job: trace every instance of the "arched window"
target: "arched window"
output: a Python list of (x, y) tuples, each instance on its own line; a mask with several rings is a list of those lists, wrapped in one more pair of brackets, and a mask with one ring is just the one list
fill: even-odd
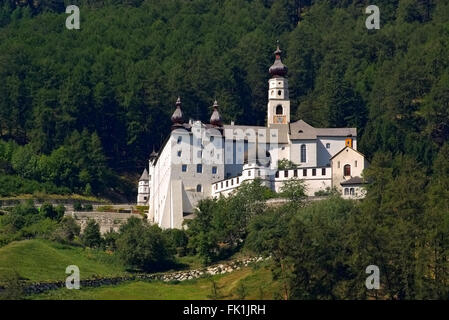
[(202, 185), (200, 184), (198, 184), (196, 188), (197, 193), (198, 192), (202, 192)]
[(350, 188), (350, 195), (354, 195), (354, 188)]
[(347, 163), (344, 167), (344, 176), (351, 176), (351, 166), (348, 164)]
[(282, 105), (278, 105), (276, 108), (276, 115), (282, 115), (283, 113), (283, 109)]
[(346, 188), (344, 190), (344, 195), (348, 195), (349, 194), (349, 190), (350, 189)]
[(306, 158), (306, 146), (307, 145), (303, 144), (301, 146), (300, 152), (301, 162), (305, 163), (307, 159)]

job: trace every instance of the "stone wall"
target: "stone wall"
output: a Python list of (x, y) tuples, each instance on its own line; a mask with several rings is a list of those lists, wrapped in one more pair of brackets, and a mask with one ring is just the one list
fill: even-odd
[(118, 231), (121, 225), (125, 224), (127, 220), (131, 217), (142, 218), (141, 214), (120, 213), (110, 212), (70, 212), (65, 214), (74, 218), (81, 228), (81, 232), (83, 232), (86, 226), (89, 219), (93, 219), (99, 224), (100, 228), (100, 233), (103, 234), (111, 230)]
[[(236, 260), (199, 269), (186, 270), (174, 272), (146, 274), (136, 274), (119, 277), (101, 278), (80, 280), (80, 287), (98, 287), (106, 285), (116, 285), (128, 281), (133, 281), (137, 280), (144, 281), (162, 281), (166, 282), (192, 280), (203, 277), (229, 273), (250, 265), (255, 263), (259, 263), (270, 258), (254, 257)], [(24, 291), (26, 295), (37, 294), (56, 289), (65, 288), (65, 281), (59, 281), (55, 282), (43, 282), (27, 283), (24, 287)], [(0, 287), (0, 291), (4, 288)]]

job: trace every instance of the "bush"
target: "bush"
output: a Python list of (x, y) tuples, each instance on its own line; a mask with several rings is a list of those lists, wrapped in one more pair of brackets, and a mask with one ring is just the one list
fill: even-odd
[(45, 218), (45, 219), (39, 221), (29, 226), (24, 227), (20, 231), (20, 235), (21, 233), (22, 237), (29, 238), (39, 237), (46, 238), (51, 238), (52, 234), (54, 233), (58, 226), (58, 224), (56, 221), (49, 218)]
[(88, 203), (89, 204), (84, 205), (84, 211), (93, 211), (93, 207), (92, 204)]
[(80, 201), (76, 200), (78, 201), (75, 201), (73, 205), (74, 211), (82, 211), (83, 209), (83, 207)]
[(183, 252), (185, 253), (187, 246), (188, 242), (188, 238), (186, 233), (184, 230), (176, 229), (168, 229), (163, 231), (163, 234), (166, 240), (167, 246), (167, 247), (172, 253)]
[(138, 218), (132, 217), (120, 229), (120, 234), (117, 240), (117, 250), (119, 255), (125, 264), (133, 268), (137, 268), (148, 272), (158, 271), (166, 269), (173, 265), (174, 258), (168, 249), (161, 229), (157, 225), (150, 226), (144, 221)]
[(89, 247), (94, 248), (98, 248), (102, 244), (102, 240), (100, 232), (100, 228), (98, 224), (95, 220), (90, 219), (88, 222), (86, 227), (82, 235), (82, 240), (83, 244)]
[(61, 220), (64, 215), (65, 211), (65, 207), (61, 205), (60, 205), (55, 208), (54, 209), (53, 205), (47, 202), (42, 205), (40, 209), (40, 213), (44, 218), (48, 218), (54, 220)]
[(74, 240), (75, 236), (78, 236), (80, 233), (80, 227), (72, 217), (66, 216), (61, 220), (61, 221), (58, 228), (55, 231), (52, 236), (52, 240), (57, 241), (61, 243), (66, 243), (70, 242)]
[(115, 251), (117, 248), (116, 242), (119, 236), (119, 234), (111, 229), (111, 230), (105, 233), (103, 237), (103, 246), (105, 249)]

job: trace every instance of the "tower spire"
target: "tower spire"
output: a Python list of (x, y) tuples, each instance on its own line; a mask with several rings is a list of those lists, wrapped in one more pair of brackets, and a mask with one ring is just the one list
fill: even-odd
[(213, 106), (213, 112), (210, 119), (210, 124), (220, 127), (222, 126), (222, 119), (220, 114), (218, 110), (219, 106), (217, 100), (215, 99)]
[(183, 114), (181, 109), (181, 105), (182, 105), (180, 97), (178, 97), (178, 98), (175, 105), (176, 105), (176, 108), (171, 118), (172, 124), (173, 122), (172, 128), (183, 126), (182, 125), (184, 121), (183, 118)]
[(277, 48), (274, 52), (275, 56), (275, 61), (271, 67), (269, 69), (269, 73), (271, 74), (272, 78), (281, 77), (285, 77), (288, 71), (288, 68), (282, 63), (281, 58), (282, 51), (280, 48), (279, 44), (279, 40), (277, 40)]

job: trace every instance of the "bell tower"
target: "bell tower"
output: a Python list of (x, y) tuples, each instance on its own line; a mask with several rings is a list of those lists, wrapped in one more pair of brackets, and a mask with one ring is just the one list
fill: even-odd
[(290, 105), (288, 85), (288, 80), (286, 76), (288, 69), (281, 61), (281, 52), (278, 42), (277, 49), (274, 53), (276, 58), (274, 64), (268, 69), (271, 76), (268, 82), (269, 83), (268, 96), (268, 116), (267, 123), (268, 127), (274, 124), (288, 124), (290, 121)]

